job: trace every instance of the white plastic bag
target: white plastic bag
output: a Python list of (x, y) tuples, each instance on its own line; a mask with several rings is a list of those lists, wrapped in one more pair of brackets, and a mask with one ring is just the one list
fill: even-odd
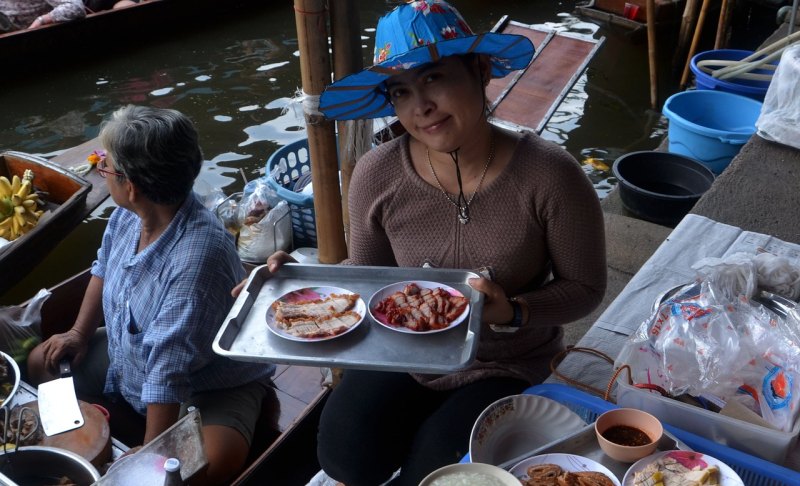
[(239, 257), (244, 261), (258, 264), (265, 263), (269, 255), (279, 250), (287, 250), (291, 244), (292, 232), (291, 219), (289, 215), (289, 207), (287, 201), (280, 201), (275, 207), (270, 210), (265, 217), (251, 224), (243, 223), (239, 230), (239, 235), (237, 244)]
[(10, 355), (20, 366), (24, 366), (29, 353), (41, 340), (41, 309), (43, 304), (51, 294), (48, 290), (42, 289), (24, 306), (8, 306), (0, 307), (0, 350)]
[(763, 138), (800, 149), (800, 81), (800, 43), (795, 43), (784, 50), (765, 97), (760, 116), (756, 122), (757, 133)]

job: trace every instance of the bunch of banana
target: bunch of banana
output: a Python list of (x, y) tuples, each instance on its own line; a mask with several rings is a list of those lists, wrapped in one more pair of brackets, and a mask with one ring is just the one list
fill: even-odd
[(31, 170), (26, 170), (21, 180), (18, 175), (13, 175), (11, 182), (5, 176), (0, 176), (0, 237), (12, 241), (31, 230), (37, 223), (44, 210), (39, 209), (43, 204), (37, 193), (33, 189), (32, 182), (34, 175)]

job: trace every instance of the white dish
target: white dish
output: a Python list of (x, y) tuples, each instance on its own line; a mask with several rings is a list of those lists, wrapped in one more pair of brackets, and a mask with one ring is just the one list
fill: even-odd
[(380, 289), (370, 298), (368, 310), (373, 320), (384, 327), (398, 332), (412, 334), (431, 334), (446, 331), (455, 327), (465, 320), (469, 314), (470, 308), (469, 303), (462, 313), (445, 328), (426, 331), (417, 331), (403, 327), (392, 325), (388, 323), (383, 313), (374, 310), (382, 300), (397, 292), (401, 292), (406, 286), (413, 283), (422, 288), (435, 289), (440, 287), (452, 295), (459, 297), (464, 297), (462, 293), (456, 289), (444, 284), (430, 281), (404, 281), (388, 285)]
[[(513, 475), (506, 471), (493, 465), (477, 463), (458, 463), (445, 466), (434, 471), (427, 476), (420, 482), (419, 486), (435, 486), (435, 484), (444, 481), (444, 478), (451, 475), (462, 480), (457, 484), (468, 484), (478, 486), (486, 486), (487, 481), (485, 476), (495, 480), (496, 484), (504, 486), (520, 486), (519, 482)], [(473, 476), (473, 482), (466, 483), (465, 477)]]
[(489, 405), (480, 415), (473, 426), (470, 439), (469, 451), (471, 461), (499, 465), (516, 459), (538, 448), (584, 428), (586, 424), (578, 415), (565, 406), (549, 398), (530, 394), (521, 394), (502, 398)]
[(631, 466), (626, 473), (623, 479), (623, 486), (632, 486), (635, 473), (642, 471), (645, 467), (653, 462), (668, 456), (672, 457), (685, 466), (690, 469), (697, 466), (704, 467), (711, 466), (715, 466), (720, 470), (719, 486), (744, 486), (743, 482), (736, 472), (727, 465), (714, 457), (694, 451), (672, 450), (674, 451), (660, 451), (644, 458), (638, 461)]
[(343, 336), (351, 332), (359, 326), (363, 321), (367, 311), (363, 299), (359, 298), (354, 306), (351, 310), (355, 312), (360, 316), (360, 320), (343, 332), (332, 336), (327, 336), (315, 338), (305, 338), (293, 335), (282, 329), (278, 324), (275, 318), (275, 313), (274, 304), (278, 302), (285, 302), (292, 303), (318, 299), (324, 299), (328, 297), (332, 294), (344, 294), (349, 295), (355, 293), (346, 289), (335, 287), (319, 286), (321, 287), (309, 287), (297, 289), (284, 294), (273, 302), (267, 310), (266, 319), (268, 329), (275, 334), (285, 339), (301, 342), (314, 342), (325, 341)]
[(559, 453), (553, 453), (535, 456), (524, 460), (515, 465), (509, 472), (520, 481), (527, 481), (529, 478), (526, 471), (532, 466), (542, 464), (554, 464), (559, 466), (564, 470), (570, 472), (584, 472), (589, 471), (600, 472), (607, 476), (616, 486), (620, 486), (619, 479), (607, 468), (601, 464), (595, 461), (585, 457), (571, 454)]

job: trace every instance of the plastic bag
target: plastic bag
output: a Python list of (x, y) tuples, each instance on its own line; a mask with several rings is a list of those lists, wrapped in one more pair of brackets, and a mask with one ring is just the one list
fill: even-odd
[[(751, 395), (761, 417), (777, 429), (790, 431), (797, 417), (800, 400), (800, 337), (796, 331), (800, 325), (797, 312), (790, 312), (786, 319), (780, 318), (749, 298), (745, 293), (736, 293), (733, 288), (746, 288), (753, 277), (745, 271), (747, 260), (739, 255), (726, 261), (720, 260), (717, 273), (709, 260), (697, 265), (703, 272), (697, 282), (683, 287), (672, 297), (666, 300), (629, 338), (615, 361), (615, 366), (630, 365), (633, 382), (661, 386), (671, 397), (686, 394), (696, 397), (705, 397), (722, 404), (743, 394)], [(726, 288), (716, 287), (720, 282)]]
[(288, 203), (280, 199), (276, 192), (268, 184), (266, 178), (263, 177), (250, 182), (245, 186), (241, 200), (238, 205), (239, 235), (237, 245), (239, 255), (241, 259), (248, 262), (261, 263), (265, 262), (268, 256), (276, 251), (288, 249), (291, 243), (292, 229)]
[(800, 149), (800, 83), (796, 80), (800, 79), (800, 43), (795, 43), (784, 50), (765, 97), (760, 116), (756, 122), (757, 133), (763, 138)]
[(41, 342), (41, 309), (43, 304), (51, 294), (46, 289), (42, 289), (30, 300), (26, 306), (10, 306), (0, 307), (0, 350), (11, 356), (20, 366), (24, 365), (31, 350)]
[(216, 211), (217, 207), (226, 199), (224, 192), (218, 187), (213, 187), (203, 180), (199, 179), (195, 182), (193, 189), (201, 203), (208, 209), (213, 212)]

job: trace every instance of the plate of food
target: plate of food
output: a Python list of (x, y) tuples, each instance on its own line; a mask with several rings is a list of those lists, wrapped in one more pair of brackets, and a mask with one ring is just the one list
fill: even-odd
[(657, 452), (638, 461), (629, 468), (623, 480), (623, 486), (642, 486), (660, 483), (667, 484), (718, 485), (721, 486), (745, 486), (743, 482), (736, 472), (723, 462), (711, 456), (697, 452), (681, 450)]
[(286, 293), (274, 301), (269, 307), (266, 315), (267, 325), (270, 331), (283, 338), (295, 341), (306, 342), (324, 341), (339, 337), (353, 331), (363, 320), (366, 314), (366, 306), (360, 295), (344, 288), (321, 286), (300, 288)]
[(413, 334), (427, 334), (445, 331), (457, 326), (467, 318), (470, 310), (469, 299), (457, 290), (444, 284), (428, 281), (403, 281), (386, 286), (377, 291), (370, 300), (368, 310), (372, 318), (382, 326), (395, 331)]
[(563, 453), (551, 453), (531, 457), (516, 464), (510, 471), (524, 486), (556, 486), (564, 484), (590, 484), (600, 486), (620, 486), (620, 482), (610, 470), (598, 462), (582, 456)]

